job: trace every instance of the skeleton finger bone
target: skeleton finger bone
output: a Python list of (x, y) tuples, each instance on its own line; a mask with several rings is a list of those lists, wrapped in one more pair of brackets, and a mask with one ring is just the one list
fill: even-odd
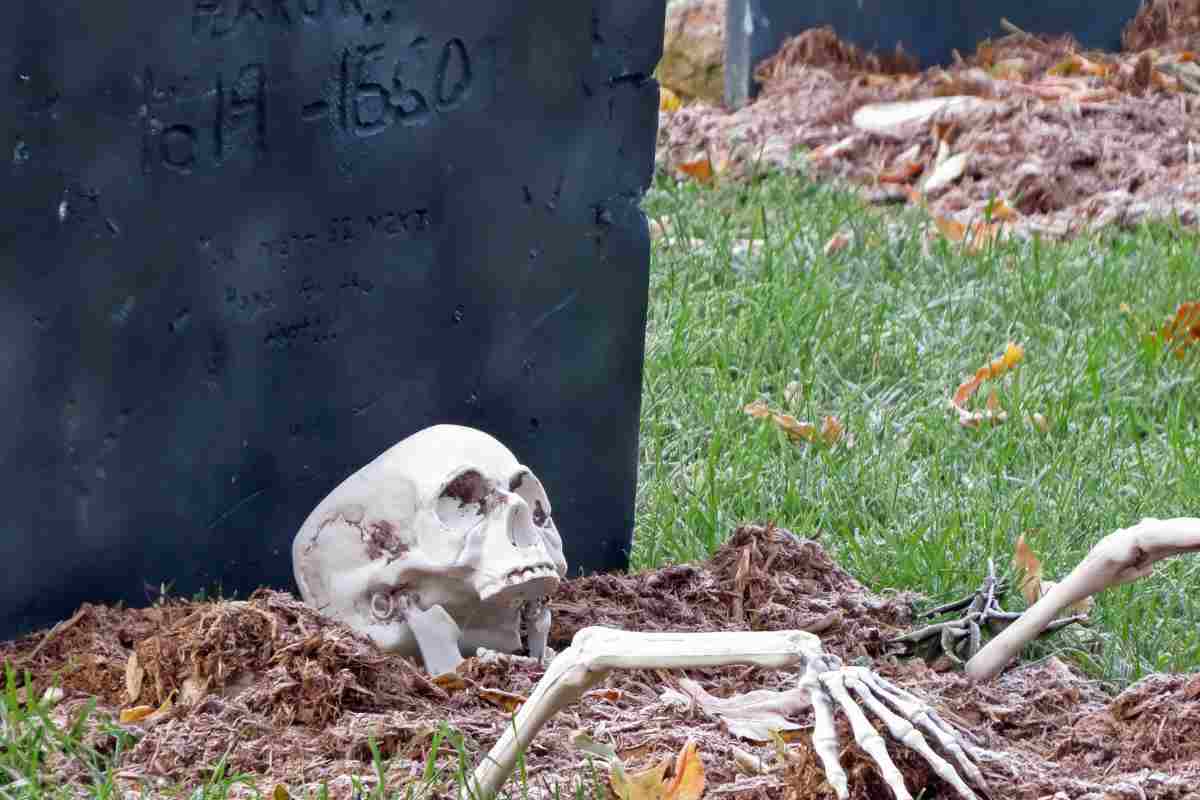
[[(897, 800), (912, 800), (912, 796), (904, 786), (903, 777), (888, 753), (884, 739), (873, 726), (859, 706), (850, 697), (845, 686), (846, 670), (839, 670), (819, 675), (819, 679), (822, 685), (837, 702), (849, 719), (856, 743), (872, 758), (884, 779), (891, 788)], [(844, 798), (848, 794), (839, 794)]]
[[(934, 727), (923, 704), (898, 702), (886, 692), (881, 679), (862, 668), (846, 668), (844, 682), (875, 715), (884, 723), (892, 736), (924, 757), (938, 776), (952, 786), (964, 800), (977, 800), (976, 796), (951, 765), (931, 748), (917, 726), (916, 720), (926, 719), (928, 727)], [(952, 732), (948, 737), (938, 739), (949, 751), (962, 753)], [(982, 777), (975, 766), (964, 757), (959, 761), (968, 767), (968, 773), (982, 784)], [(879, 697), (887, 698), (897, 708), (894, 712)]]
[(1132, 527), (1119, 530), (1102, 538), (1067, 577), (1044, 595), (1017, 620), (992, 640), (966, 664), (966, 673), (974, 681), (983, 681), (995, 677), (1027, 644), (1038, 636), (1063, 609), (1102, 590), (1146, 576), (1152, 571), (1154, 563), (1165, 558), (1189, 552), (1200, 551), (1200, 518), (1181, 517), (1162, 520), (1147, 517)]
[(872, 697), (871, 709), (877, 713), (886, 704), (894, 707), (879, 715), (889, 730), (926, 757), (936, 773), (952, 783), (965, 800), (976, 799), (946, 760), (934, 754), (917, 727), (932, 735), (946, 751), (953, 754), (968, 775), (982, 786), (982, 778), (958, 745), (956, 733), (916, 698), (861, 668), (842, 668), (839, 659), (824, 652), (816, 635), (802, 631), (687, 633), (635, 632), (593, 627), (580, 630), (569, 648), (555, 658), (527, 700), (463, 788), (460, 797), (487, 800), (494, 798), (513, 770), (520, 755), (555, 713), (576, 701), (614, 669), (651, 669), (725, 666), (739, 664), (771, 668), (804, 667), (799, 687), (809, 690), (815, 717), (812, 744), (839, 799), (849, 797), (847, 775), (838, 762), (838, 744), (834, 727), (833, 704), (837, 702), (849, 716), (856, 740), (872, 757), (898, 799), (910, 798), (900, 773), (886, 751), (885, 742), (846, 690), (843, 680)]

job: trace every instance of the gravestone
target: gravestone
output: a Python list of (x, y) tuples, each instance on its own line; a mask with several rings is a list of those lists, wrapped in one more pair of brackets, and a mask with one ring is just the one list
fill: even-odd
[(0, 206), (0, 355), (3, 359), (0, 511), (0, 638), (64, 619), (84, 601), (141, 604), (164, 583), (183, 596), (211, 588), (243, 596), (262, 584), (291, 589), (290, 541), (309, 512), (339, 482), (394, 443), (425, 426), (445, 421), (478, 427), (499, 438), (544, 479), (573, 572), (625, 567), (632, 529), (649, 250), (639, 199), (651, 176), (659, 90), (650, 75), (660, 55), (665, 0), (601, 0), (587, 4), (534, 0), (428, 4), (397, 0), (61, 0), (12, 0), (1, 52), (0, 113), (8, 147)]
[(806, 3), (793, 0), (728, 0), (726, 11), (726, 104), (733, 108), (741, 107), (754, 92), (752, 76), (755, 65), (778, 50), (783, 41), (809, 28), (831, 26), (841, 38), (867, 50), (893, 52), (898, 42), (925, 67), (952, 63), (954, 48), (964, 55), (973, 52), (980, 41), (1004, 35), (999, 22), (1003, 16), (1025, 31), (1056, 35), (1070, 32), (1086, 48), (1119, 51), (1123, 27), (1135, 16), (1142, 0), (1013, 0), (999, 5), (951, 0), (928, 0), (900, 3), (883, 0), (815, 0)]

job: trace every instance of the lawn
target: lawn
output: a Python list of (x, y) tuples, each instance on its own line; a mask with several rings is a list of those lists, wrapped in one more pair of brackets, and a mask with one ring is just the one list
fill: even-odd
[[(1171, 224), (1100, 233), (1065, 244), (1005, 240), (970, 254), (961, 245), (927, 237), (928, 219), (918, 210), (869, 210), (849, 194), (799, 178), (774, 176), (751, 185), (705, 186), (661, 180), (645, 200), (650, 218), (666, 224), (674, 241), (657, 240), (653, 253), (643, 406), (640, 488), (633, 560), (639, 568), (701, 558), (741, 521), (769, 521), (821, 540), (851, 573), (873, 589), (910, 589), (941, 600), (965, 594), (983, 578), (988, 558), (1007, 569), (1017, 537), (1023, 532), (1051, 576), (1065, 575), (1100, 536), (1145, 517), (1200, 514), (1200, 347), (1177, 359), (1148, 338), (1181, 301), (1200, 299), (1198, 236)], [(1200, 668), (1200, 558), (1181, 558), (1160, 568), (1152, 578), (1100, 596), (1091, 635), (1061, 637), (1087, 671), (1121, 685), (1147, 672)], [(1026, 348), (1023, 363), (996, 383), (1009, 422), (975, 430), (961, 427), (945, 403), (963, 378), (1003, 352), (1009, 340)], [(767, 421), (749, 417), (741, 409), (758, 398), (805, 421), (836, 414), (854, 437), (853, 448), (797, 445)], [(838, 232), (852, 232), (853, 244), (827, 257), (825, 244)], [(1045, 416), (1048, 432), (1025, 420), (1036, 413)]]

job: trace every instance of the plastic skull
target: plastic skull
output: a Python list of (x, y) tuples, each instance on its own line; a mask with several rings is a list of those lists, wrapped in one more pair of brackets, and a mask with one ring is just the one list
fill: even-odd
[(382, 649), (421, 656), (431, 673), (451, 670), (464, 653), (473, 654), (479, 646), (510, 653), (522, 649), (522, 626), (530, 655), (542, 658), (550, 620), (545, 600), (557, 587), (567, 568), (548, 498), (538, 478), (495, 438), (472, 428), (440, 424), (421, 431), (396, 444), (341, 483), (311, 513), (294, 539), (292, 553), (295, 579), (305, 602), (373, 639)]

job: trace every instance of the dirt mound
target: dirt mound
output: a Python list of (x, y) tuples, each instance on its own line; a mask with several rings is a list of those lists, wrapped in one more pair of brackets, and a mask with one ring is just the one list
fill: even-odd
[(1126, 51), (1140, 52), (1150, 48), (1158, 48), (1170, 50), (1200, 50), (1200, 0), (1150, 0), (1143, 3), (1134, 19), (1127, 25), (1122, 35), (1122, 44)]
[(755, 70), (755, 80), (768, 86), (775, 85), (807, 67), (822, 67), (848, 74), (860, 73), (897, 74), (917, 73), (919, 65), (915, 58), (907, 54), (899, 43), (893, 53), (883, 54), (865, 51), (857, 46), (840, 39), (831, 27), (826, 26), (806, 30), (784, 42), (776, 53), (759, 64)]
[[(1083, 52), (1071, 37), (1035, 36), (1020, 32), (985, 42), (952, 65), (909, 74), (895, 56), (866, 55), (822, 28), (795, 36), (757, 70), (764, 83), (758, 99), (734, 113), (700, 103), (661, 113), (656, 167), (671, 174), (696, 173), (695, 163), (709, 162), (702, 174), (738, 179), (770, 169), (838, 179), (864, 188), (867, 200), (879, 203), (922, 202), (933, 216), (965, 225), (989, 218), (999, 199), (1014, 212), (1003, 224), (1011, 233), (1062, 238), (1108, 224), (1130, 225), (1145, 219), (1177, 217), (1187, 225), (1200, 218), (1200, 65), (1191, 51), (1148, 50), (1119, 54)], [(1149, 20), (1164, 11), (1144, 11), (1138, 19)]]
[[(99, 706), (87, 733), (92, 746), (112, 752), (112, 726), (97, 719), (142, 704), (159, 710), (121, 728), (138, 738), (117, 763), (123, 788), (191, 787), (208, 778), (214, 765), (253, 776), (262, 792), (281, 782), (297, 793), (329, 783), (332, 797), (350, 797), (352, 776), (369, 789), (377, 782), (372, 744), (385, 761), (384, 778), (390, 790), (421, 780), (429, 750), (443, 724), (453, 735), (438, 750), (438, 763), (452, 772), (460, 745), (475, 759), (499, 737), (511, 712), (539, 679), (543, 668), (526, 658), (495, 655), (469, 659), (454, 678), (433, 681), (409, 660), (380, 653), (366, 640), (320, 616), (287, 594), (262, 590), (245, 601), (164, 604), (136, 610), (87, 606), (57, 629), (0, 645), (0, 662), (29, 672), (38, 691), (60, 678), (66, 696), (53, 713), (64, 724), (94, 697)], [(804, 628), (818, 632), (827, 649), (850, 661), (869, 655), (879, 673), (921, 695), (990, 750), (979, 759), (994, 798), (1193, 798), (1200, 789), (1200, 677), (1155, 675), (1114, 698), (1055, 660), (1014, 669), (993, 683), (973, 688), (958, 674), (881, 656), (884, 641), (910, 625), (910, 595), (876, 596), (839, 568), (818, 543), (769, 526), (744, 526), (710, 561), (627, 576), (599, 576), (567, 582), (554, 600), (553, 646), (563, 648), (581, 626), (600, 624), (642, 630), (754, 630)], [(526, 764), (531, 796), (551, 796), (552, 787), (591, 783), (586, 758), (569, 744), (571, 731), (581, 729), (610, 744), (634, 769), (678, 752), (689, 738), (698, 742), (711, 797), (762, 798), (832, 797), (804, 729), (792, 733), (782, 761), (771, 744), (739, 740), (697, 705), (679, 706), (680, 671), (617, 672), (573, 710), (559, 715), (535, 741)], [(738, 668), (688, 671), (687, 676), (718, 698), (758, 689), (793, 689), (794, 672)], [(845, 719), (838, 721), (854, 798), (890, 798), (873, 765), (853, 743)], [(918, 756), (888, 742), (911, 791), (950, 796)], [(87, 776), (87, 765), (59, 756), (47, 766), (60, 782), (80, 782)], [(767, 774), (746, 774), (733, 748), (778, 765)], [(810, 726), (809, 712), (801, 710), (792, 721)], [(434, 796), (450, 796), (445, 783), (433, 786)]]
[(770, 630), (803, 629), (820, 635), (830, 651), (844, 658), (873, 657), (883, 652), (885, 641), (911, 621), (912, 594), (896, 594), (885, 599), (877, 598), (836, 565), (818, 543), (770, 526), (745, 526), (737, 530), (707, 564), (669, 566), (656, 571), (627, 576), (601, 575), (574, 580), (563, 585), (551, 603), (554, 622), (551, 645), (565, 648), (574, 632), (591, 624), (642, 630), (712, 631), (717, 630)]

